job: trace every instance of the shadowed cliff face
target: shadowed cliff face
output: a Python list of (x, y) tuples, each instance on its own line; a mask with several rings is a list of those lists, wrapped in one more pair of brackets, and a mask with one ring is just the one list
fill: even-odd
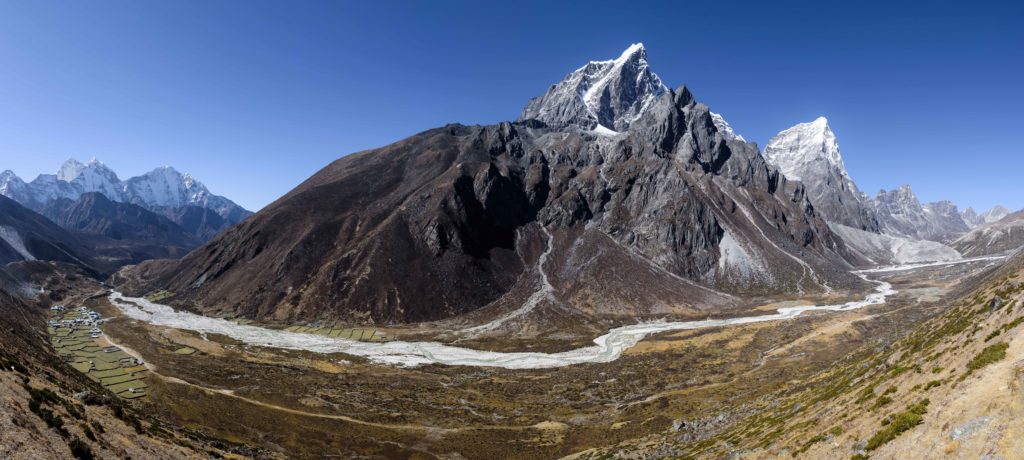
[(91, 269), (97, 269), (98, 264), (93, 258), (93, 254), (78, 237), (55, 224), (44, 217), (3, 196), (0, 196), (0, 265), (18, 261), (48, 260), (68, 263)]
[[(805, 199), (802, 186), (791, 184), (766, 164), (754, 145), (721, 136), (706, 106), (697, 103), (685, 88), (658, 96), (626, 132), (609, 137), (578, 127), (551, 128), (535, 119), (489, 126), (451, 126), (427, 131), (392, 145), (340, 158), (247, 221), (227, 231), (175, 264), (164, 262), (121, 274), (121, 279), (143, 276), (135, 290), (165, 288), (176, 294), (172, 302), (208, 311), (225, 310), (250, 316), (295, 319), (329, 318), (354, 321), (409, 322), (447, 318), (489, 306), (513, 308), (537, 289), (538, 258), (550, 243), (554, 255), (547, 271), (556, 294), (539, 309), (594, 318), (701, 314), (736, 303), (734, 298), (699, 285), (740, 292), (817, 292), (855, 283), (841, 257), (846, 251)], [(728, 233), (732, 249), (743, 254), (723, 262), (719, 244)], [(636, 289), (654, 282), (658, 287)]]

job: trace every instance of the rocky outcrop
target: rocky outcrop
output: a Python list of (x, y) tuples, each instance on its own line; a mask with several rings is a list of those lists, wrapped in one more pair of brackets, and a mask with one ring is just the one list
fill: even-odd
[(167, 218), (136, 205), (111, 201), (99, 192), (85, 193), (77, 200), (57, 199), (46, 206), (42, 211), (45, 216), (62, 227), (72, 232), (102, 263), (104, 270), (108, 272), (129, 264), (136, 264), (146, 260), (182, 257), (190, 251), (202, 244), (201, 240), (193, 236)]
[(79, 266), (94, 271), (98, 265), (93, 258), (90, 250), (78, 237), (48, 220), (44, 217), (3, 196), (0, 196), (0, 266), (12, 262), (42, 260), (63, 262)]
[(884, 233), (912, 239), (923, 239), (942, 242), (949, 242), (968, 231), (968, 227), (961, 217), (955, 205), (948, 201), (943, 201), (922, 205), (908, 184), (891, 191), (880, 190), (875, 200), (879, 223)]
[(997, 205), (980, 214), (977, 213), (973, 208), (969, 207), (961, 213), (961, 217), (970, 228), (974, 228), (979, 226), (996, 222), (1010, 214), (1012, 212), (1007, 208), (1001, 205)]
[(1024, 245), (1024, 211), (1019, 211), (1008, 215), (998, 221), (978, 226), (954, 241), (951, 245), (966, 256), (979, 256), (1003, 253), (1016, 250)]

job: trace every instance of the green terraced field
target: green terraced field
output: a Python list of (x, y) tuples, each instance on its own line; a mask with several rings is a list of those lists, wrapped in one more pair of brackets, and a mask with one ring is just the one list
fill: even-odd
[(146, 299), (152, 302), (160, 302), (169, 298), (175, 294), (173, 292), (165, 290), (160, 290), (150, 294), (146, 296)]
[[(75, 369), (106, 387), (112, 392), (125, 399), (134, 399), (146, 396), (144, 379), (148, 373), (146, 367), (137, 362), (132, 356), (118, 348), (109, 346), (101, 339), (95, 339), (91, 336), (94, 325), (76, 324), (71, 327), (66, 327), (62, 324), (57, 327), (48, 327), (51, 342), (57, 354)], [(65, 312), (57, 312), (52, 318), (58, 321), (75, 320), (83, 317), (79, 311), (72, 310)]]
[(344, 339), (366, 341), (387, 341), (386, 334), (374, 328), (348, 328), (326, 327), (290, 326), (284, 329), (289, 332), (305, 333), (321, 335), (337, 338)]

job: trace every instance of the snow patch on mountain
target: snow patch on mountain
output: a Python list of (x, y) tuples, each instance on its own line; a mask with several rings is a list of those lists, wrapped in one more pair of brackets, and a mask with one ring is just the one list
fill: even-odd
[(813, 121), (798, 124), (779, 133), (769, 141), (764, 150), (765, 157), (773, 164), (790, 180), (802, 181), (807, 174), (824, 175), (828, 169), (836, 169), (845, 181), (852, 183), (842, 159), (837, 141), (825, 117), (819, 117)]
[(714, 112), (710, 112), (713, 122), (717, 130), (727, 139), (737, 140), (742, 142), (746, 142), (743, 136), (736, 134), (730, 124), (719, 114)]

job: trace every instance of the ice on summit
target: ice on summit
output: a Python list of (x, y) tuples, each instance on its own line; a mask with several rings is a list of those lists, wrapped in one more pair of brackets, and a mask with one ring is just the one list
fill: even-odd
[(803, 182), (813, 205), (822, 213), (827, 220), (870, 232), (878, 232), (879, 227), (873, 204), (868, 196), (859, 191), (847, 171), (841, 155), (837, 139), (825, 117), (819, 117), (813, 121), (798, 124), (779, 133), (768, 142), (763, 153), (766, 160), (779, 169), (786, 178)]
[(730, 124), (719, 114), (714, 112), (710, 112), (713, 122), (717, 130), (727, 139), (733, 139), (743, 142), (747, 141), (740, 135), (736, 134)]
[(820, 173), (822, 169), (829, 167), (836, 169), (845, 179), (850, 180), (842, 159), (836, 137), (832, 131), (825, 117), (819, 117), (811, 122), (801, 123), (779, 133), (769, 141), (765, 148), (764, 153), (765, 158), (778, 167), (787, 178), (793, 180), (803, 180), (803, 176), (808, 173)]
[(645, 49), (640, 43), (629, 46), (617, 59), (602, 61), (592, 61), (569, 74), (560, 82), (552, 86), (544, 95), (530, 100), (519, 120), (536, 119), (548, 124), (557, 126), (576, 125), (591, 129), (601, 126), (615, 132), (626, 131), (631, 123), (638, 119), (656, 98), (668, 90), (659, 77), (650, 70)]

